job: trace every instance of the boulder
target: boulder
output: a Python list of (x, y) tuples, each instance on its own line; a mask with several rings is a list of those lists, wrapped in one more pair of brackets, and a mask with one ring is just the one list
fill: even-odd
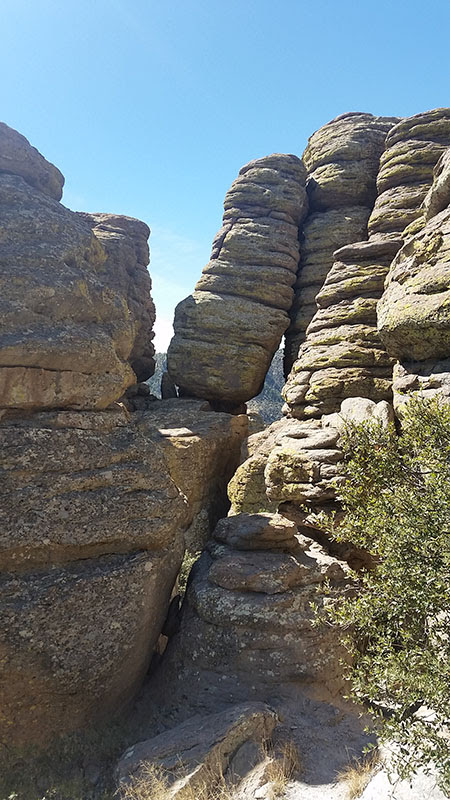
[(306, 212), (305, 171), (301, 161), (296, 156), (275, 154), (252, 162), (244, 166), (225, 197), (223, 226), (214, 239), (210, 261), (205, 268), (193, 294), (177, 305), (174, 324), (175, 335), (168, 349), (168, 371), (182, 394), (206, 398), (219, 408), (234, 409), (260, 392), (271, 361), (289, 321), (287, 313), (291, 305), (299, 255), (298, 242), (298, 225)]
[(0, 497), (0, 613), (4, 622), (0, 646), (2, 653), (0, 739), (11, 744), (47, 743), (52, 736), (91, 724), (117, 710), (133, 696), (143, 677), (162, 628), (184, 552), (184, 537), (198, 516), (204, 516), (204, 538), (226, 507), (225, 486), (238, 460), (241, 441), (245, 433), (245, 419), (213, 412), (201, 401), (154, 401), (147, 410), (129, 415), (121, 405), (103, 412), (47, 411), (25, 417), (11, 414), (0, 422), (0, 442), (3, 454)]
[[(269, 739), (277, 723), (277, 715), (262, 703), (244, 703), (210, 715), (192, 717), (171, 730), (166, 731), (152, 739), (137, 744), (127, 750), (119, 761), (117, 772), (119, 783), (124, 786), (137, 780), (144, 788), (146, 784), (145, 775), (161, 775), (161, 782), (167, 788), (164, 797), (168, 800), (182, 800), (197, 794), (202, 796), (208, 791), (212, 791), (223, 781), (233, 783), (236, 778), (237, 754), (241, 754), (239, 762), (243, 762), (244, 748), (248, 751), (256, 746), (262, 760), (262, 748)], [(147, 790), (152, 788), (147, 782)]]

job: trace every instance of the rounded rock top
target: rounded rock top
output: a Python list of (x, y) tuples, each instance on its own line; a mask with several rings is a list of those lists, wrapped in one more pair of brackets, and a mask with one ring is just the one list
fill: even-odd
[(60, 171), (43, 157), (36, 148), (30, 144), (26, 137), (4, 123), (0, 121), (0, 173), (10, 173), (22, 177), (26, 182), (46, 195), (58, 201), (61, 199), (64, 182), (64, 177)]

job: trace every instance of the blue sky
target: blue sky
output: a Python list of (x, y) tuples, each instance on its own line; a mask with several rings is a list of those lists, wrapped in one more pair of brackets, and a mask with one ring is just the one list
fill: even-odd
[(166, 347), (175, 304), (191, 291), (209, 255), (211, 240), (220, 225), (224, 193), (244, 162), (274, 152), (302, 153), (309, 135), (328, 120), (345, 111), (358, 110), (387, 115), (409, 115), (438, 106), (450, 105), (450, 0), (358, 0), (171, 0), (0, 0), (0, 118), (23, 134), (67, 176), (63, 203), (76, 210), (108, 211), (140, 217), (151, 226), (151, 269), (157, 313), (157, 347)]

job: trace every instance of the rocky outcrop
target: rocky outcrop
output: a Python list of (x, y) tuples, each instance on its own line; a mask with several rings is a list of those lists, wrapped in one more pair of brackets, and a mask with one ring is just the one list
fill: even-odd
[(306, 330), (316, 310), (315, 299), (333, 264), (333, 252), (344, 246), (366, 238), (368, 220), (376, 195), (376, 179), (380, 157), (383, 151), (386, 134), (398, 119), (381, 117), (361, 113), (352, 113), (342, 115), (321, 128), (310, 137), (302, 158), (308, 171), (308, 182), (307, 187), (310, 212), (301, 229), (301, 256), (293, 306), (291, 310), (291, 323), (286, 336), (285, 351), (285, 372), (287, 376), (297, 356), (300, 344), (305, 340)]
[[(34, 150), (21, 135), (8, 128), (8, 138), (0, 138), (0, 259), (1, 314), (0, 334), (0, 409), (13, 408), (27, 410), (50, 408), (102, 409), (121, 396), (127, 387), (137, 380), (129, 361), (141, 375), (150, 375), (153, 369), (151, 340), (154, 313), (149, 291), (150, 284), (145, 267), (148, 260), (147, 238), (149, 231), (145, 224), (128, 218), (94, 214), (86, 218), (67, 209), (54, 199), (61, 194), (62, 175), (58, 191), (53, 185), (60, 173)], [(94, 236), (92, 225), (99, 234)], [(33, 169), (37, 163), (35, 179)]]
[[(312, 602), (316, 603), (320, 612), (321, 604), (332, 602), (348, 584), (346, 565), (327, 554), (321, 546), (309, 538), (298, 534), (295, 524), (279, 515), (261, 514), (236, 514), (220, 521), (206, 550), (192, 570), (184, 605), (181, 629), (170, 645), (164, 673), (169, 682), (175, 673), (182, 683), (189, 682), (191, 699), (200, 698), (208, 685), (209, 702), (219, 701), (220, 697), (266, 697), (275, 688), (288, 687), (291, 682), (322, 684), (330, 689), (341, 684), (339, 660), (343, 652), (333, 631), (326, 626), (315, 626)], [(330, 591), (323, 590), (326, 581)]]
[[(450, 135), (448, 110), (438, 110), (404, 120), (392, 127), (386, 138), (386, 149), (381, 158), (377, 185), (379, 193), (369, 220), (370, 240), (349, 245), (334, 252), (334, 263), (316, 297), (317, 310), (306, 332), (306, 341), (301, 345), (298, 356), (283, 392), (286, 402), (285, 413), (300, 419), (315, 418), (338, 411), (343, 399), (357, 396), (366, 397), (376, 402), (392, 399), (392, 369), (397, 352), (388, 344), (387, 335), (380, 334), (384, 323), (379, 321), (377, 330), (377, 304), (383, 293), (384, 283), (394, 257), (411, 232), (410, 228), (403, 232), (404, 225), (419, 224), (424, 214), (421, 206), (433, 176), (433, 169), (443, 150), (443, 143)], [(439, 204), (445, 194), (445, 164), (439, 168)]]
[(5, 173), (12, 174), (22, 177), (26, 183), (52, 199), (59, 201), (62, 196), (64, 177), (58, 169), (41, 155), (36, 148), (32, 147), (27, 139), (22, 135), (2, 122), (0, 122), (0, 174)]
[(44, 412), (0, 424), (0, 440), (4, 456), (2, 466), (0, 564), (1, 571), (2, 660), (0, 732), (3, 740), (43, 741), (55, 734), (84, 725), (117, 709), (132, 696), (144, 675), (164, 621), (184, 549), (184, 533), (201, 512), (213, 523), (224, 510), (224, 487), (235, 466), (243, 434), (242, 419), (201, 409), (201, 402), (170, 401), (166, 415), (164, 401), (153, 403), (150, 410), (130, 416), (121, 408), (102, 412)]
[[(32, 742), (46, 744), (53, 736), (87, 725), (121, 708), (139, 687), (162, 629), (188, 537), (205, 536), (227, 509), (226, 485), (236, 466), (247, 418), (214, 413), (205, 401), (151, 401), (147, 385), (135, 383), (153, 372), (152, 326), (155, 312), (149, 292), (147, 225), (134, 219), (112, 215), (72, 213), (58, 202), (63, 177), (16, 132), (0, 128), (0, 260), (2, 319), (0, 325), (0, 445), (3, 454), (0, 487), (0, 614), (4, 623), (0, 635), (0, 740), (14, 746)], [(135, 399), (113, 404), (132, 383)]]
[(107, 254), (107, 260), (104, 266), (104, 272), (108, 274), (111, 286), (125, 299), (134, 323), (133, 344), (128, 360), (139, 382), (144, 381), (153, 375), (155, 367), (153, 339), (154, 335), (155, 309), (150, 293), (151, 287), (151, 279), (147, 268), (150, 259), (149, 255), (148, 240), (151, 231), (144, 222), (123, 215), (78, 213), (90, 225), (96, 237), (102, 244)]
[(211, 257), (193, 294), (177, 306), (174, 324), (175, 335), (168, 350), (168, 370), (183, 394), (205, 398), (224, 408), (234, 408), (258, 394), (262, 387), (267, 370), (289, 321), (288, 313), (293, 297), (292, 289), (298, 265), (298, 226), (306, 211), (305, 169), (296, 156), (276, 154), (244, 165), (225, 198), (223, 224), (213, 243)]

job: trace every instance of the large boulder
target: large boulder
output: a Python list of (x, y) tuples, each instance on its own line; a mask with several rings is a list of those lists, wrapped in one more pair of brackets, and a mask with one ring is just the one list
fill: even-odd
[(255, 754), (257, 760), (263, 760), (263, 748), (268, 742), (277, 723), (277, 715), (263, 703), (245, 703), (211, 714), (201, 716), (197, 715), (149, 740), (138, 743), (125, 752), (119, 762), (116, 774), (122, 787), (139, 785), (150, 791), (156, 775), (161, 793), (165, 789), (162, 800), (186, 800), (194, 796), (204, 797), (207, 791), (213, 793), (219, 783), (225, 782), (233, 785), (239, 775), (237, 761), (242, 762), (244, 754), (250, 751)]
[(12, 415), (0, 423), (0, 443), (4, 456), (1, 469), (0, 610), (3, 621), (2, 636), (0, 739), (14, 743), (49, 740), (53, 735), (85, 725), (116, 710), (132, 696), (143, 677), (162, 628), (184, 551), (184, 536), (195, 517), (204, 513), (206, 528), (226, 509), (225, 486), (236, 465), (246, 419), (213, 412), (200, 402), (176, 401), (153, 402), (148, 410), (129, 415), (122, 406), (102, 412), (50, 411), (23, 417)]
[(58, 202), (63, 180), (58, 170), (42, 158), (20, 134), (3, 126), (0, 130), (0, 286), (1, 291), (0, 354), (0, 409), (14, 408), (28, 411), (47, 408), (102, 409), (118, 398), (136, 379), (135, 369), (139, 378), (149, 377), (153, 370), (152, 330), (154, 310), (149, 292), (147, 226), (137, 220), (109, 215), (84, 215), (73, 213)]
[(235, 408), (258, 394), (262, 387), (267, 370), (289, 321), (288, 312), (291, 305), (299, 255), (298, 242), (298, 226), (306, 211), (305, 171), (301, 161), (296, 156), (275, 154), (252, 162), (244, 166), (225, 197), (223, 224), (213, 243), (211, 259), (205, 268), (193, 294), (177, 306), (174, 324), (175, 335), (168, 349), (168, 370), (183, 394), (205, 398), (215, 403), (217, 407)]

